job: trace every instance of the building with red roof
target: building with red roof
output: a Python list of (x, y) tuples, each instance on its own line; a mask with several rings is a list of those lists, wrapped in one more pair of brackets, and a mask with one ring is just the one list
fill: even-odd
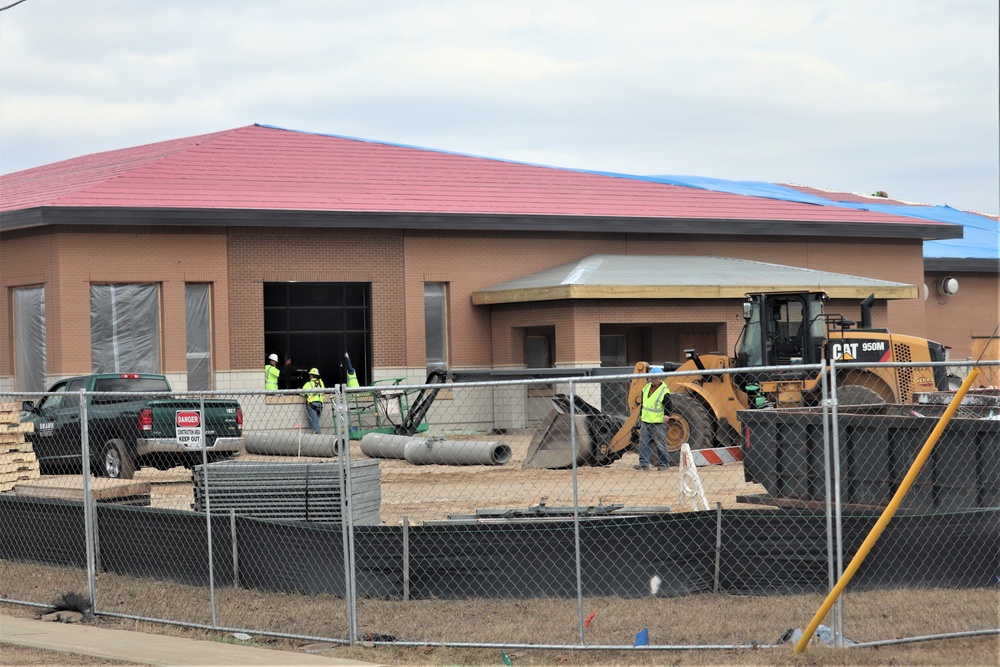
[[(857, 313), (857, 300), (875, 293), (874, 324), (921, 337), (926, 331), (923, 241), (962, 237), (961, 225), (888, 213), (816, 205), (680, 186), (624, 175), (562, 169), (252, 124), (231, 130), (85, 156), (0, 176), (0, 389), (39, 389), (55, 378), (118, 366), (167, 373), (176, 388), (262, 389), (261, 367), (269, 353), (322, 371), (330, 383), (337, 381), (344, 352), (351, 354), (363, 383), (395, 376), (420, 384), (429, 367), (500, 368), (632, 365), (636, 360), (681, 361), (684, 348), (731, 351), (742, 326), (741, 295), (751, 289), (826, 289), (840, 312)], [(116, 344), (126, 324), (139, 327), (136, 350)], [(968, 340), (942, 341), (967, 356)]]

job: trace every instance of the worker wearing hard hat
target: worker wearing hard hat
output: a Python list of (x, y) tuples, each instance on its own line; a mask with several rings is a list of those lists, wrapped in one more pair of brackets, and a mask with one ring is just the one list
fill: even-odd
[[(265, 366), (264, 370), (265, 376), (265, 391), (275, 391), (279, 389), (279, 380), (284, 371), (278, 367), (279, 356), (273, 353), (268, 356), (268, 362)], [(291, 358), (285, 360), (285, 367), (291, 366)]]
[(306, 411), (312, 431), (316, 434), (320, 434), (320, 417), (322, 412), (324, 400), (324, 394), (321, 390), (325, 388), (325, 386), (317, 368), (312, 368), (308, 371), (309, 377), (309, 381), (305, 383), (302, 389), (306, 392)]
[[(666, 443), (666, 430), (665, 417), (673, 412), (669, 388), (663, 382), (661, 377), (653, 376), (642, 390), (642, 404), (640, 416), (641, 426), (639, 445), (639, 463), (634, 466), (637, 470), (649, 470), (652, 446), (656, 448), (658, 461), (657, 466), (659, 470), (666, 470), (669, 465), (669, 455)], [(649, 369), (649, 374), (663, 374), (663, 367), (654, 366)]]

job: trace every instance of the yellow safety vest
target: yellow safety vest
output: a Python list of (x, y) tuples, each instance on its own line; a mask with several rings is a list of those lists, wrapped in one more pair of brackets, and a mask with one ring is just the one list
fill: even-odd
[(654, 391), (650, 392), (652, 385), (647, 383), (642, 391), (642, 409), (640, 417), (641, 421), (648, 423), (658, 424), (664, 422), (664, 411), (663, 402), (665, 394), (670, 394), (669, 389), (665, 383), (661, 383), (659, 387)]
[(359, 387), (360, 385), (356, 373), (348, 372), (347, 375), (347, 387)]
[(279, 389), (278, 381), (281, 371), (278, 367), (268, 364), (265, 368), (265, 391), (274, 391)]
[[(310, 380), (303, 387), (304, 390), (325, 388), (324, 382), (320, 379), (315, 381)], [(324, 399), (324, 395), (322, 393), (316, 394), (312, 394), (306, 393), (306, 400), (308, 403), (317, 402), (323, 403)]]

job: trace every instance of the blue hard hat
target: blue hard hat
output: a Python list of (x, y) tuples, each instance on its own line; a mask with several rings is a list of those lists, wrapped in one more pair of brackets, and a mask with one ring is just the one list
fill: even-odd
[(664, 371), (662, 367), (660, 366), (651, 366), (649, 370), (649, 373), (663, 373)]

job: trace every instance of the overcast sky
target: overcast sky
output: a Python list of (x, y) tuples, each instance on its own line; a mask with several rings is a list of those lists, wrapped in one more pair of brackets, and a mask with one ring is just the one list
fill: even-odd
[(885, 191), (894, 198), (995, 213), (1000, 209), (1000, 133), (997, 0), (529, 0), (519, 1), (437, 0), (275, 1), (237, 0), (27, 0), (0, 13), (0, 174), (86, 154), (261, 123), (292, 129), (349, 136), (557, 166), (641, 174), (678, 174), (790, 183), (857, 192)]

